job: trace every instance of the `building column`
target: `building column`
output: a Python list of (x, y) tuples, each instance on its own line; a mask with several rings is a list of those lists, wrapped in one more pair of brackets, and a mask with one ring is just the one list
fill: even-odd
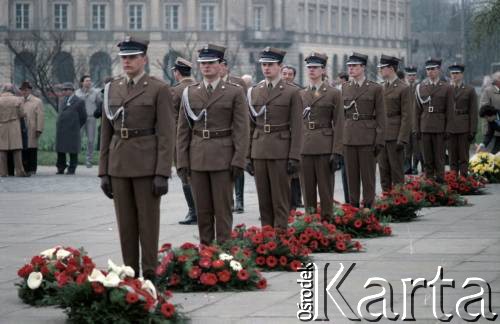
[(153, 31), (161, 29), (160, 26), (160, 15), (164, 14), (163, 13), (163, 9), (160, 6), (159, 0), (150, 0), (150, 9), (149, 13), (151, 18), (150, 21), (150, 25), (145, 27)]
[(124, 18), (126, 17), (124, 7), (123, 0), (115, 0), (114, 3), (114, 10), (113, 10), (115, 14), (113, 14), (114, 24), (115, 31), (116, 30), (122, 30), (126, 27), (124, 23)]

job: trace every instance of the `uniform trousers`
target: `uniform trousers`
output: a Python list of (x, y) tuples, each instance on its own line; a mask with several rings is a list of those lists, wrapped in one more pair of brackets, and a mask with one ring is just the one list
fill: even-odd
[(231, 235), (233, 218), (231, 209), (232, 191), (232, 180), (230, 170), (216, 171), (199, 171), (191, 170), (191, 187), (194, 197), (196, 211), (198, 219), (198, 226), (201, 244), (209, 245), (216, 239), (218, 243), (223, 243), (229, 239)]
[(287, 171), (287, 159), (281, 159), (273, 160), (265, 159), (253, 159), (255, 174), (255, 179), (259, 203), (259, 209), (262, 226), (270, 225), (278, 229), (286, 229), (288, 224), (288, 220), (290, 204), (291, 190), (291, 178)]
[(334, 179), (331, 175), (330, 160), (330, 154), (324, 154), (320, 155), (302, 155), (301, 172), (301, 181), (304, 191), (305, 205), (306, 211), (317, 212), (317, 198), (319, 193), (322, 220), (331, 220), (333, 216), (333, 205)]
[(139, 272), (139, 248), (140, 250), (141, 262), (143, 273), (146, 271), (155, 271), (157, 264), (157, 256), (159, 240), (160, 210), (161, 197), (154, 195), (152, 191), (153, 183), (153, 175), (148, 177), (128, 178), (111, 177), (114, 203), (118, 225), (123, 260), (125, 264), (132, 267), (138, 276)]
[(468, 172), (469, 151), (470, 143), (468, 139), (468, 133), (460, 133), (458, 134), (450, 134), (448, 142), (448, 151), (450, 158), (450, 169), (460, 174), (466, 176)]
[(384, 147), (379, 154), (377, 158), (379, 167), (380, 178), (382, 190), (388, 193), (394, 185), (404, 182), (404, 153), (403, 149), (398, 149), (396, 141), (387, 141)]
[(344, 145), (344, 159), (346, 166), (346, 170), (348, 181), (349, 198), (350, 202), (353, 206), (360, 206), (360, 188), (362, 183), (363, 195), (363, 199), (365, 207), (369, 207), (373, 204), (375, 196), (375, 182), (376, 164), (375, 149), (373, 145), (363, 146)]
[(424, 165), (425, 176), (429, 178), (434, 178), (440, 182), (444, 180), (445, 158), (445, 148), (444, 133), (422, 133), (422, 142)]

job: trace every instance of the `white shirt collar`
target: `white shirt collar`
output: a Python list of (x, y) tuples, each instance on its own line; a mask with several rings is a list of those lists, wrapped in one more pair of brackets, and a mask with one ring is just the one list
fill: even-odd
[(353, 84), (359, 84), (357, 85), (362, 86), (364, 83), (366, 79), (366, 77), (364, 76), (358, 80), (355, 80), (353, 77), (352, 81), (353, 79)]
[[(138, 83), (143, 76), (145, 75), (145, 71), (141, 71), (143, 72), (141, 73), (132, 79), (134, 83), (134, 85), (138, 84)], [(130, 80), (130, 79), (128, 75), (126, 77), (127, 84)]]
[(208, 88), (208, 85), (211, 84), (214, 91), (216, 89), (218, 85), (221, 80), (221, 78), (220, 77), (215, 80), (211, 82), (209, 82), (205, 79), (203, 79), (203, 82), (205, 86), (205, 88)]
[(310, 89), (312, 89), (312, 87), (315, 87), (317, 91), (318, 90), (321, 88), (321, 87), (323, 83), (323, 81), (321, 81), (316, 84), (310, 83), (309, 88)]
[(268, 83), (272, 83), (273, 87), (273, 88), (277, 86), (277, 84), (281, 81), (281, 77), (279, 75), (277, 78), (270, 81), (266, 79), (266, 87), (270, 84)]

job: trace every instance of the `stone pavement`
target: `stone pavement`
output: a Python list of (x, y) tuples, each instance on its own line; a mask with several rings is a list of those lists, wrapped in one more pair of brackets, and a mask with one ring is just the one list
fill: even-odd
[[(488, 195), (468, 197), (471, 206), (456, 208), (436, 208), (423, 210), (423, 218), (411, 223), (393, 224), (393, 237), (362, 240), (366, 252), (347, 254), (314, 254), (314, 260), (320, 269), (329, 261), (329, 280), (333, 278), (341, 263), (346, 267), (356, 262), (355, 267), (339, 289), (354, 310), (361, 298), (379, 292), (379, 288), (363, 288), (364, 283), (371, 277), (381, 277), (387, 279), (394, 289), (394, 310), (401, 314), (403, 310), (403, 278), (425, 278), (429, 281), (435, 277), (438, 265), (444, 267), (444, 277), (456, 280), (455, 289), (445, 287), (443, 309), (455, 315), (451, 323), (461, 323), (455, 312), (455, 304), (458, 299), (476, 292), (473, 288), (462, 290), (461, 286), (467, 277), (481, 277), (489, 283), (492, 291), (491, 302), (494, 312), (500, 313), (500, 199), (500, 185), (489, 185), (487, 189)], [(117, 230), (111, 202), (100, 191), (95, 169), (78, 168), (76, 176), (55, 176), (55, 168), (41, 167), (38, 176), (30, 178), (0, 178), (0, 323), (65, 323), (65, 316), (59, 308), (33, 308), (25, 305), (17, 298), (15, 286), (17, 269), (33, 255), (45, 249), (59, 244), (85, 247), (99, 267), (105, 267), (108, 257), (121, 264)], [(266, 274), (269, 286), (265, 291), (210, 293), (175, 293), (174, 302), (182, 305), (184, 310), (194, 323), (298, 323), (296, 317), (300, 288), (296, 281), (300, 276), (296, 273), (275, 272)], [(176, 223), (184, 217), (186, 210), (179, 179), (175, 177), (170, 183), (170, 192), (162, 202), (160, 242), (177, 244), (187, 241), (196, 241), (196, 226), (181, 226)], [(258, 224), (257, 201), (253, 179), (246, 174), (245, 195), (245, 213), (234, 217), (234, 223)], [(439, 323), (432, 313), (432, 288), (417, 290), (415, 301), (416, 323)], [(328, 316), (333, 323), (350, 323), (329, 300)], [(337, 185), (335, 196), (338, 200), (343, 200), (341, 185)], [(337, 175), (337, 184), (342, 183)], [(478, 302), (471, 307), (477, 309)], [(381, 306), (378, 302), (373, 309)], [(488, 322), (481, 318), (480, 323)]]

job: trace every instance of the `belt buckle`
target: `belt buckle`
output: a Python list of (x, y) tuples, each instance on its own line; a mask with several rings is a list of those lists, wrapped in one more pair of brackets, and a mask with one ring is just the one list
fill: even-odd
[(205, 139), (210, 139), (210, 130), (204, 129), (202, 132), (202, 138)]
[(264, 127), (264, 133), (271, 133), (271, 125), (269, 124), (265, 124)]
[(429, 106), (428, 108), (428, 112), (431, 113), (435, 112), (434, 111), (434, 107), (433, 106)]
[(359, 120), (359, 113), (353, 113), (352, 115), (352, 119), (356, 121)]
[(315, 128), (315, 122), (308, 122), (308, 129), (310, 130), (314, 130)]
[(129, 137), (129, 132), (128, 128), (121, 128), (120, 131), (120, 137), (123, 139), (128, 139)]

